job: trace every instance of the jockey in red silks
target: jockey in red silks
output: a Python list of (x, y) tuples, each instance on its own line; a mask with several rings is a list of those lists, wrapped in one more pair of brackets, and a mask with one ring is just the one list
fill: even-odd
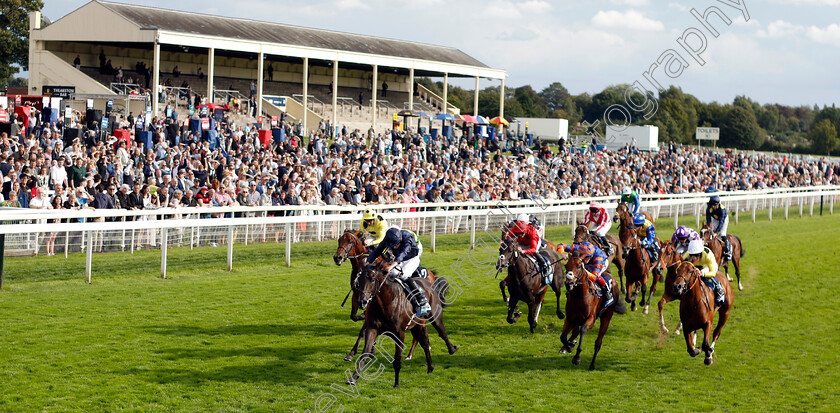
[(542, 241), (538, 229), (530, 224), (528, 215), (523, 213), (518, 216), (517, 220), (511, 223), (504, 238), (515, 238), (517, 245), (523, 255), (533, 255), (537, 263), (542, 276), (544, 285), (548, 285), (552, 282), (553, 276), (551, 269), (546, 257), (537, 252), (542, 248)]

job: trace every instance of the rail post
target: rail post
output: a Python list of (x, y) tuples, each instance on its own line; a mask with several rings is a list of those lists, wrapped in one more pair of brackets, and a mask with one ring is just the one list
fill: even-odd
[(810, 196), (810, 203), (809, 216), (813, 216), (815, 200), (815, 198), (814, 196)]
[(757, 204), (758, 204), (757, 200), (753, 200), (752, 218), (752, 222), (754, 223), (756, 222), (756, 218)]
[(0, 234), (0, 290), (2, 290), (3, 286), (4, 259), (5, 247), (5, 234)]
[(785, 201), (785, 220), (788, 220), (789, 216), (789, 210), (790, 202), (791, 198), (787, 198)]
[(233, 248), (235, 233), (235, 226), (231, 224), (228, 228), (228, 234), (227, 239), (228, 237), (227, 254), (227, 271), (232, 271), (233, 261)]
[(803, 201), (802, 197), (798, 197), (799, 209), (799, 216), (800, 218), (803, 217), (803, 207), (804, 209)]
[(86, 268), (85, 272), (87, 284), (91, 284), (92, 262), (92, 255), (93, 251), (94, 241), (93, 230), (87, 232), (87, 243), (86, 258), (85, 260), (86, 264)]
[(292, 225), (287, 222), (285, 226), (286, 232), (285, 258), (286, 266), (290, 268), (291, 248), (293, 236), (292, 231)]
[(471, 215), (467, 217), (470, 222), (470, 248), (472, 251), (475, 247), (476, 227), (476, 220), (474, 216)]
[(161, 233), (161, 278), (166, 279), (167, 261), (168, 247), (168, 228), (162, 228)]
[(436, 237), (436, 224), (437, 220), (435, 216), (430, 219), (431, 223), (431, 234), (430, 232), (431, 238), (430, 242), (431, 244), (431, 252), (435, 253)]

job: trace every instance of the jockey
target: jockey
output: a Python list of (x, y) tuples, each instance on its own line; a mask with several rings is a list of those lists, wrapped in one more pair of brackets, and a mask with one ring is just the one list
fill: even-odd
[(728, 216), (726, 208), (721, 204), (719, 196), (714, 195), (709, 198), (706, 214), (706, 224), (711, 226), (713, 233), (720, 238), (724, 245), (723, 258), (724, 260), (731, 261), (732, 257), (732, 246), (727, 236)]
[(656, 237), (654, 224), (648, 220), (640, 213), (634, 216), (633, 222), (636, 227), (637, 234), (640, 238), (640, 243), (649, 253), (651, 263), (652, 263), (658, 260), (659, 245), (655, 237)]
[(415, 313), (418, 318), (426, 316), (431, 310), (424, 290), (418, 287), (416, 281), (412, 276), (419, 266), (423, 248), (416, 234), (407, 230), (402, 230), (396, 227), (390, 227), (384, 234), (383, 239), (370, 254), (367, 259), (368, 264), (373, 263), (387, 248), (392, 252), (394, 259), (398, 264), (389, 275), (400, 278), (407, 288), (407, 294), (415, 308)]
[(601, 246), (607, 249), (605, 252), (609, 257), (613, 253), (613, 249), (606, 237), (607, 232), (610, 230), (612, 222), (609, 217), (604, 207), (597, 201), (593, 201), (590, 205), (588, 210), (584, 216), (584, 225), (586, 225), (591, 234), (596, 235)]
[(365, 209), (363, 212), (363, 218), (360, 224), (360, 231), (364, 233), (366, 232), (370, 235), (363, 240), (366, 246), (374, 245), (375, 246), (381, 243), (389, 226), (386, 220), (380, 215), (373, 210), (369, 209)]
[(594, 245), (588, 242), (581, 242), (583, 243), (566, 245), (561, 243), (557, 245), (557, 251), (571, 253), (578, 252), (585, 265), (585, 269), (590, 272), (590, 279), (596, 282), (601, 286), (603, 294), (605, 298), (604, 307), (607, 307), (613, 303), (612, 287), (608, 286), (602, 274), (605, 272), (608, 267), (607, 256), (603, 251)]
[(625, 187), (622, 192), (620, 203), (632, 204), (632, 208), (628, 208), (628, 213), (629, 211), (632, 217), (639, 213), (641, 203), (639, 195), (629, 187)]
[(542, 246), (542, 241), (537, 229), (531, 224), (528, 215), (523, 213), (519, 215), (517, 219), (510, 228), (508, 233), (510, 237), (515, 238), (519, 248), (524, 255), (534, 255), (536, 259), (544, 285), (548, 285), (552, 282), (553, 276), (553, 271), (546, 258), (538, 252)]
[(725, 292), (724, 288), (720, 282), (715, 276), (717, 274), (718, 266), (714, 255), (708, 247), (703, 247), (702, 244), (690, 243), (687, 251), (689, 255), (688, 260), (700, 271), (702, 279), (711, 287), (715, 293), (715, 306), (722, 305), (725, 301)]
[(697, 232), (692, 229), (688, 228), (683, 225), (680, 225), (675, 232), (671, 240), (678, 254), (683, 254), (695, 244), (699, 244), (701, 249), (704, 246), (701, 238)]

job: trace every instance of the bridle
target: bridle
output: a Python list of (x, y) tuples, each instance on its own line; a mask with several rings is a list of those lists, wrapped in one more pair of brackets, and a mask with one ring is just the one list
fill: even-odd
[[(580, 258), (576, 258), (579, 263), (573, 271), (567, 271), (565, 278), (565, 284), (568, 292), (573, 291), (573, 289), (584, 284), (586, 275), (584, 263)], [(594, 293), (590, 290), (584, 297), (584, 298)]]
[[(374, 283), (374, 291), (369, 298), (365, 300), (360, 306), (362, 310), (365, 310), (367, 306), (379, 293), (382, 287), (385, 283), (385, 281), (380, 279), (380, 277), (375, 275), (371, 277), (368, 275), (373, 273), (372, 269), (362, 269), (359, 273), (360, 276), (356, 277), (353, 288), (358, 291), (363, 291), (359, 289), (359, 280), (364, 276), (368, 277), (373, 278)], [(377, 266), (376, 270), (380, 270)], [(387, 278), (387, 275), (384, 277)]]
[[(675, 285), (680, 279), (684, 280), (686, 285), (687, 285), (687, 289), (679, 294), (681, 296), (687, 292), (694, 288), (694, 286), (699, 278), (699, 271), (693, 265), (693, 264), (687, 261), (682, 261), (676, 270), (677, 274), (677, 278), (675, 280)], [(684, 264), (690, 265), (690, 275), (687, 279), (684, 273), (679, 272), (680, 267)]]
[(344, 260), (349, 260), (368, 255), (367, 252), (360, 253), (355, 255), (350, 256), (350, 252), (354, 250), (360, 241), (358, 237), (350, 230), (345, 230), (344, 235), (350, 235), (351, 241), (339, 247)]

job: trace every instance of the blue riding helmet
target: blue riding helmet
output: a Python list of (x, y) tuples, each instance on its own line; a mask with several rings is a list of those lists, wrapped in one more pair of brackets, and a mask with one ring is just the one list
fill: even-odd
[(710, 197), (709, 202), (712, 203), (720, 203), (720, 197), (716, 195), (714, 195)]
[(643, 225), (645, 222), (645, 217), (641, 213), (637, 213), (633, 218), (633, 223), (634, 225), (639, 226)]
[(402, 238), (400, 234), (400, 229), (392, 227), (388, 229), (383, 240), (386, 246), (391, 247), (395, 246), (400, 242)]

